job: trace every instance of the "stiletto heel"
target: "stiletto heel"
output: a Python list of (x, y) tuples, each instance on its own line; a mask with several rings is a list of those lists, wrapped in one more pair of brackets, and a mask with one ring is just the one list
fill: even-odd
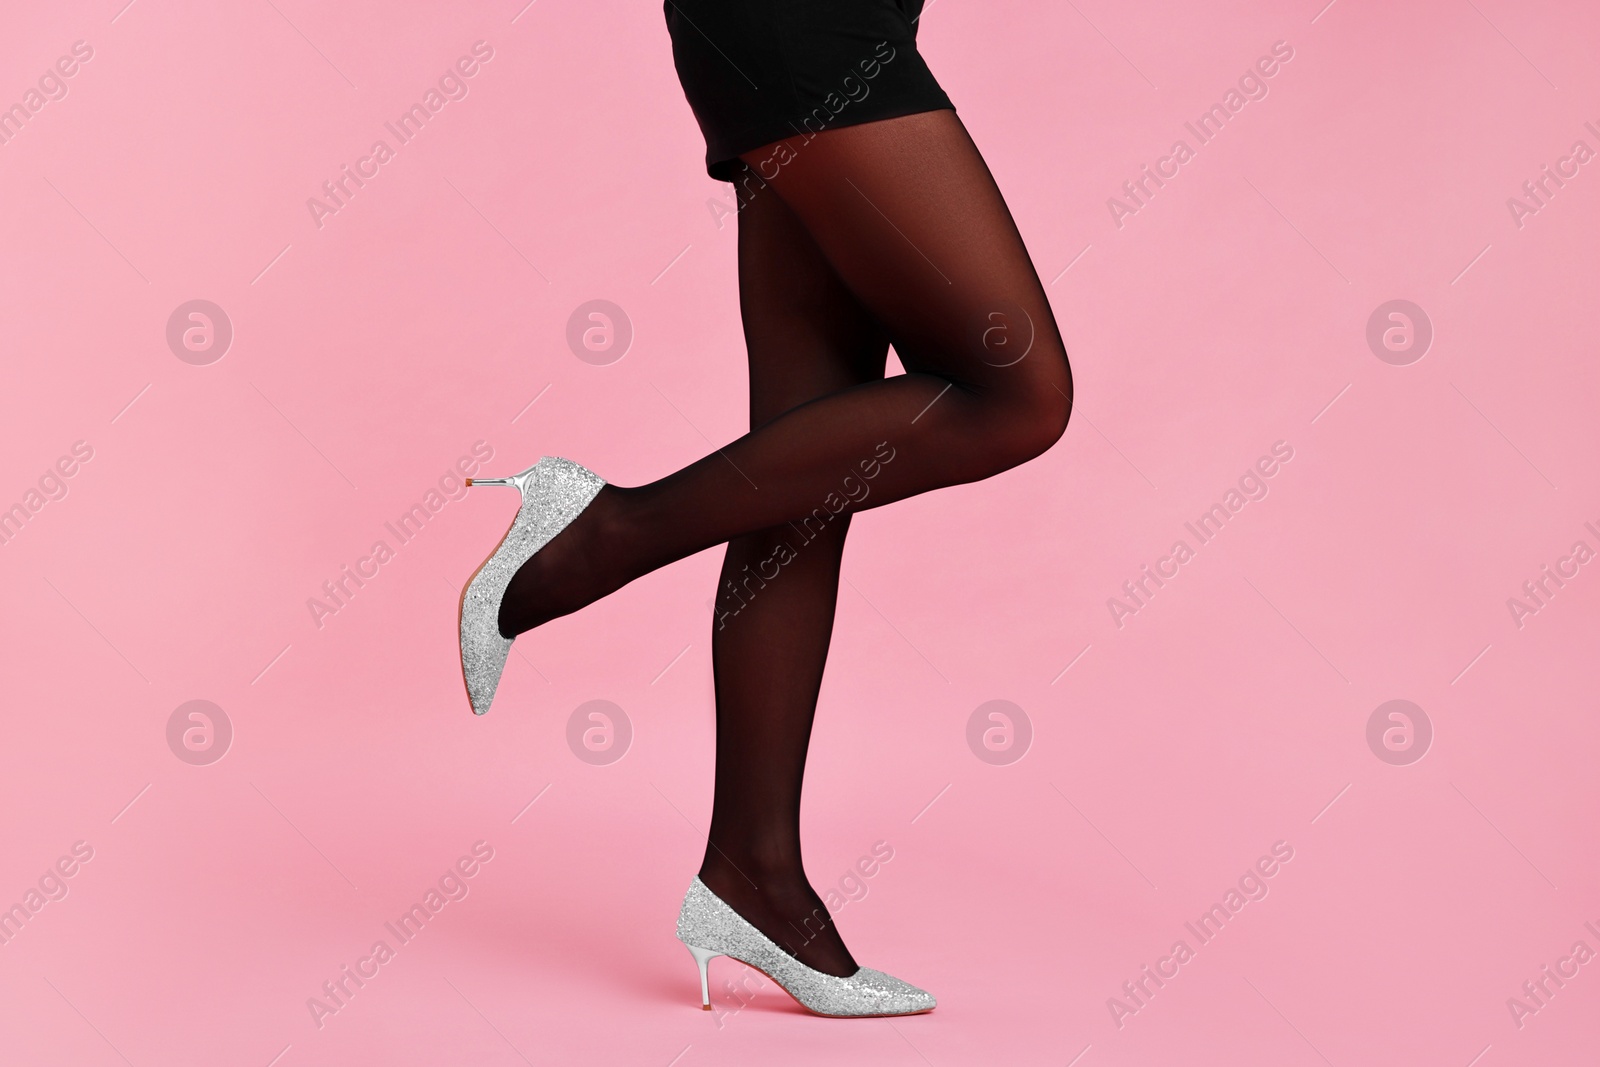
[(695, 877), (684, 899), (677, 925), (677, 937), (687, 946), (699, 965), (704, 1009), (710, 1009), (707, 963), (712, 956), (723, 955), (764, 972), (808, 1011), (830, 1017), (876, 1017), (918, 1014), (933, 1010), (937, 1003), (930, 993), (883, 972), (861, 967), (850, 977), (831, 976), (807, 966), (780, 948)]
[(499, 545), (470, 577), (462, 591), (458, 616), (463, 679), (473, 712), (481, 716), (489, 710), (514, 639), (503, 636), (498, 626), (499, 609), (506, 589), (519, 568), (581, 513), (606, 483), (597, 474), (569, 460), (546, 456), (525, 471), (505, 478), (467, 478), (466, 485), (511, 485), (520, 490), (522, 505)]
[(487, 485), (516, 486), (521, 490), (526, 483), (536, 467), (506, 478), (465, 478), (465, 485), (469, 487)]
[(723, 954), (714, 950), (699, 947), (691, 944), (685, 943), (687, 947), (695, 959), (698, 966), (702, 995), (702, 1008), (707, 1011), (712, 1010), (709, 995), (708, 966), (710, 959)]

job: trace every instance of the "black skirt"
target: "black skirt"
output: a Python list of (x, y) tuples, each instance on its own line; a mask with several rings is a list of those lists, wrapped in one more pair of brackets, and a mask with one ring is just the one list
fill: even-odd
[(741, 154), (790, 137), (953, 106), (916, 50), (915, 35), (924, 0), (663, 0), (679, 80), (707, 143), (707, 172), (717, 180), (732, 181)]

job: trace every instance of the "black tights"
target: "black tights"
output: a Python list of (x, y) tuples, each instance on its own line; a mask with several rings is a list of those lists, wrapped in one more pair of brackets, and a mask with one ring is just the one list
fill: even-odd
[[(726, 541), (713, 638), (717, 726), (715, 799), (701, 880), (757, 927), (804, 962), (829, 974), (850, 975), (857, 968), (801, 866), (799, 819), (804, 762), (834, 618), (841, 555), (851, 514), (930, 490), (986, 478), (1046, 451), (1066, 429), (1074, 389), (1064, 347), (1033, 265), (990, 173), (954, 112), (944, 110), (822, 132), (748, 153), (739, 186), (739, 291), (749, 358), (751, 432), (657, 482), (635, 487), (606, 486), (580, 517), (524, 565), (510, 585), (501, 610), (501, 629), (510, 636), (580, 608), (661, 566)], [(887, 349), (892, 342), (906, 374), (884, 378)]]

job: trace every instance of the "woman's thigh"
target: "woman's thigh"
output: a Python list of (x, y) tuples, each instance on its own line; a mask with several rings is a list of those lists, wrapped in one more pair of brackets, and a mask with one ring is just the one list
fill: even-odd
[(1070, 407), (1072, 385), (1065, 350), (1045, 293), (1013, 219), (983, 159), (953, 110), (937, 110), (786, 139), (742, 156), (761, 178), (748, 200), (751, 208), (774, 192), (790, 208), (836, 276), (885, 329), (906, 369), (940, 375), (974, 393)]
[(771, 194), (750, 199), (741, 209), (738, 218), (740, 304), (749, 362), (751, 429), (755, 429), (795, 406), (884, 375), (888, 343), (885, 330), (838, 276), (802, 222), (782, 200)]

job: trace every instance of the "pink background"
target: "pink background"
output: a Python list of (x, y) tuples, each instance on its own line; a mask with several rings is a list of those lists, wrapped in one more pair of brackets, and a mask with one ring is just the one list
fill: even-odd
[[(79, 840), (94, 854), (0, 951), (0, 1060), (8, 1064), (974, 1064), (1581, 1064), (1596, 1060), (1600, 963), (1590, 962), (1519, 1026), (1506, 1001), (1600, 927), (1594, 650), (1600, 577), (1589, 563), (1519, 628), (1506, 602), (1600, 523), (1593, 318), (1600, 163), (1590, 162), (1520, 228), (1506, 202), (1600, 123), (1600, 14), (1578, 2), (1021, 3), (938, 0), (927, 9), (921, 47), (996, 171), (1055, 303), (1079, 383), (1076, 415), (1061, 444), (1023, 469), (865, 514), (854, 525), (806, 796), (808, 871), (826, 892), (881, 840), (894, 852), (837, 917), (858, 958), (933, 990), (939, 1010), (911, 1019), (835, 1022), (807, 1016), (762, 977), (716, 960), (717, 1014), (697, 1011), (695, 972), (672, 923), (701, 852), (711, 788), (710, 599), (720, 552), (689, 558), (519, 642), (492, 714), (469, 715), (453, 650), (457, 589), (510, 521), (515, 494), (488, 489), (448, 503), (403, 547), (384, 530), (481, 439), (497, 475), (563, 454), (624, 485), (655, 479), (745, 430), (733, 223), (719, 228), (697, 128), (676, 84), (659, 4), (556, 0), (419, 4), (69, 2), (9, 5), (0, 39), (0, 104), (11, 104), (80, 39), (94, 54), (0, 151), (1, 508), (19, 502), (78, 440), (94, 453), (0, 550), (5, 743), (0, 748), (0, 906), (17, 902)], [(305, 205), (479, 39), (494, 58), (320, 230)], [(320, 1029), (306, 1004), (480, 839), (495, 858)], [(1254, 100), (1120, 228), (1106, 205), (1279, 40), (1294, 51)], [(1120, 629), (1106, 605), (1279, 440), (1294, 458)], [(622, 305), (636, 334), (624, 359), (596, 367), (567, 350), (567, 317), (592, 298)], [(219, 362), (191, 366), (167, 348), (167, 317), (197, 297), (222, 306), (236, 335)], [(1435, 335), (1420, 361), (1390, 366), (1366, 345), (1367, 318), (1393, 298), (1420, 304)], [(1391, 698), (1421, 706), (1435, 734), (1421, 761), (1391, 766), (1367, 746), (1367, 719)], [(235, 732), (224, 759), (195, 767), (167, 747), (168, 717), (195, 698), (223, 708)], [(572, 710), (599, 698), (624, 708), (634, 739), (617, 763), (582, 763), (565, 741)], [(968, 749), (968, 717), (987, 700), (1015, 701), (1033, 725), (1025, 758), (997, 767)], [(1294, 854), (1209, 945), (1185, 930), (1280, 840)], [(306, 602), (381, 537), (397, 554), (319, 629)], [(1182, 937), (1196, 954), (1120, 1026), (1107, 1002)]]

